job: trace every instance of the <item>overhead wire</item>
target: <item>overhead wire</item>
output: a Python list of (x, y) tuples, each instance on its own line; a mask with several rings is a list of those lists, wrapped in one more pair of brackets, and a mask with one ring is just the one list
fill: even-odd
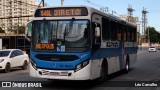
[[(89, 0), (83, 0), (86, 2), (91, 4), (92, 5), (96, 6), (100, 8), (107, 8), (107, 12), (110, 13), (110, 10), (112, 14), (120, 15), (117, 13), (117, 12), (109, 8), (109, 7), (98, 4)], [(112, 13), (113, 12), (115, 13)]]

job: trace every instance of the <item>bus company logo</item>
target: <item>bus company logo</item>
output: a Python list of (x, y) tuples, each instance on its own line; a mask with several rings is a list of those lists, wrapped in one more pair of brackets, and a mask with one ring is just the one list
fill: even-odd
[(113, 48), (118, 48), (119, 46), (119, 42), (117, 41), (107, 41), (106, 43), (106, 47)]
[(2, 82), (2, 87), (11, 87), (11, 82)]

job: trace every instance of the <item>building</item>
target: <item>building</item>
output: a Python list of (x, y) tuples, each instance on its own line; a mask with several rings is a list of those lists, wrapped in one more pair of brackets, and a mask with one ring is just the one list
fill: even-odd
[(26, 25), (27, 22), (32, 19), (33, 14), (36, 8), (38, 7), (39, 3), (34, 0), (0, 0), (0, 27), (4, 28), (2, 29), (5, 30), (5, 33), (11, 33), (14, 26), (19, 26)]

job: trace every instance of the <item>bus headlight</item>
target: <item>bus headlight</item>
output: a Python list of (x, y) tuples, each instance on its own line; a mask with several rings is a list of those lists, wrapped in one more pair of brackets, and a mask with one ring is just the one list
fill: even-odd
[(87, 66), (89, 64), (89, 60), (85, 61), (77, 65), (75, 71), (76, 72)]
[(36, 62), (35, 64), (31, 59), (31, 64), (34, 69), (37, 70), (36, 66)]

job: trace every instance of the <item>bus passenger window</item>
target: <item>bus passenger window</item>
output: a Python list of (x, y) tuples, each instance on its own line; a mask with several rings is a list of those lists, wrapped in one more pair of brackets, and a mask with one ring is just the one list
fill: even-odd
[(130, 33), (130, 27), (127, 27), (127, 41), (130, 42), (131, 40), (131, 39), (130, 36), (131, 38)]
[(121, 40), (122, 36), (121, 34), (122, 28), (123, 27), (119, 24), (117, 24), (117, 39), (120, 40)]
[(116, 26), (117, 28), (116, 24), (117, 25), (116, 21), (111, 21), (110, 19), (110, 28), (111, 40), (117, 40), (117, 33)]
[(110, 39), (110, 35), (109, 24), (109, 19), (103, 17), (102, 20), (102, 39), (105, 40), (109, 40)]
[(125, 25), (123, 28), (123, 40), (126, 41), (126, 29), (127, 29)]
[(137, 33), (136, 28), (133, 29), (134, 37), (134, 41), (138, 40), (137, 39)]

